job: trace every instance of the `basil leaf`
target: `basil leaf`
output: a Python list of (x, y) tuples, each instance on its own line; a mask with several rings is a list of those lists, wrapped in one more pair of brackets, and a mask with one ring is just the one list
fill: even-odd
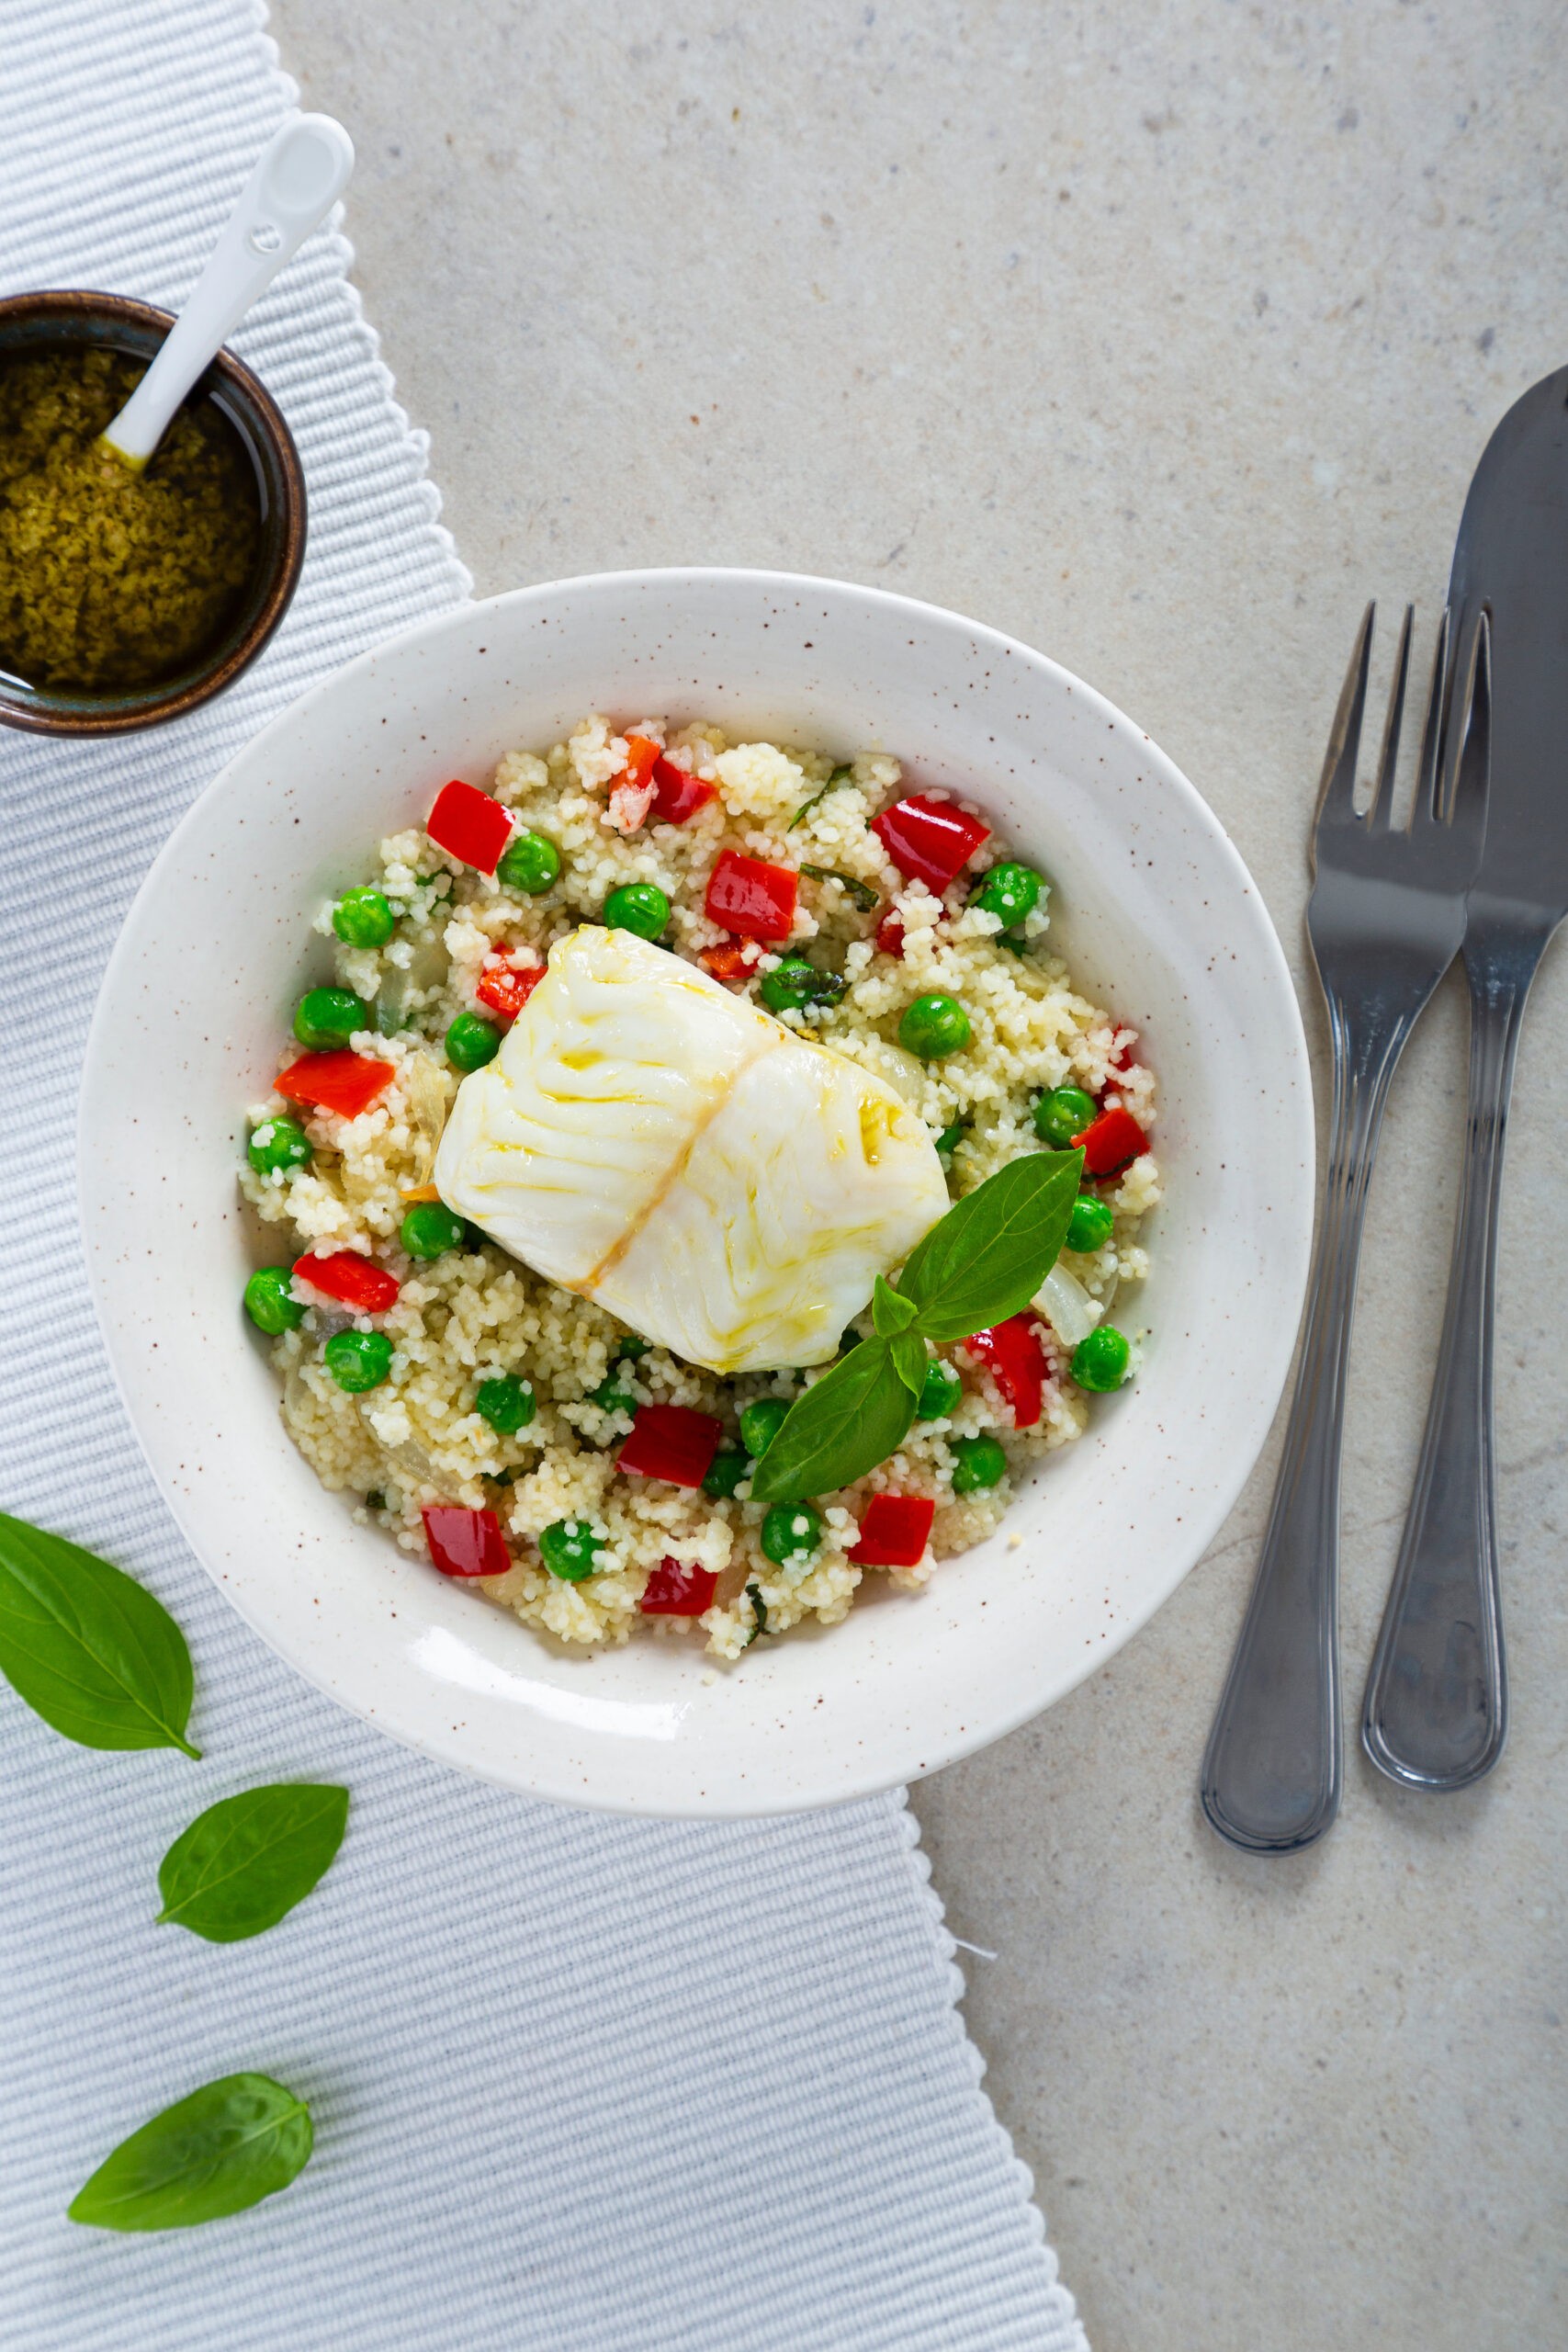
[(267, 1784), (219, 1802), (199, 1815), (173, 1844), (159, 1867), (159, 1884), (164, 1902), (158, 1923), (176, 1923), (212, 1942), (231, 1942), (254, 1936), (275, 1925), (317, 1884), (339, 1849), (347, 1819), (348, 1790), (335, 1785)]
[(852, 779), (852, 769), (849, 766), (841, 766), (832, 771), (827, 782), (797, 809), (786, 830), (795, 830), (828, 794)]
[(929, 1361), (924, 1340), (918, 1331), (907, 1330), (894, 1335), (889, 1341), (890, 1358), (897, 1374), (905, 1387), (918, 1399), (923, 1389)]
[(873, 1304), (874, 1329), (878, 1336), (888, 1338), (906, 1330), (916, 1320), (917, 1309), (912, 1303), (889, 1286), (880, 1273), (875, 1279)]
[(918, 1306), (919, 1331), (939, 1344), (966, 1337), (1007, 1319), (1028, 1305), (1059, 1255), (1078, 1188), (1082, 1151), (1029, 1153), (1010, 1162), (954, 1205), (922, 1239), (907, 1262), (900, 1280), (900, 1292)]
[(67, 2210), (69, 2219), (85, 2225), (124, 2232), (186, 2228), (241, 2211), (289, 2185), (310, 2157), (313, 2135), (309, 2108), (291, 2092), (263, 2074), (241, 2073), (210, 2083), (163, 2111), (120, 2143), (85, 2184)]
[(832, 879), (839, 882), (856, 906), (864, 912), (874, 910), (880, 902), (880, 893), (872, 886), (861, 879), (840, 870), (803, 862), (800, 872), (819, 880)]
[(193, 1695), (192, 1662), (181, 1630), (152, 1595), (132, 1577), (71, 1542), (0, 1512), (0, 1670), (24, 1702), (62, 1735), (85, 1747), (121, 1750), (175, 1747), (194, 1758), (200, 1754), (184, 1736)]
[(892, 1453), (913, 1419), (916, 1399), (894, 1366), (889, 1340), (875, 1338), (863, 1341), (795, 1402), (751, 1476), (752, 1498), (770, 1502), (798, 1500), (847, 1485)]

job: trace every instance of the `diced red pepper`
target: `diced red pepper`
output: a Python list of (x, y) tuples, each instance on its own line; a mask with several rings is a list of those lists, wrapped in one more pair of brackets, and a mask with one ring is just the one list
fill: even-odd
[(1035, 1319), (1026, 1311), (969, 1337), (964, 1345), (984, 1362), (1012, 1411), (1015, 1428), (1032, 1427), (1040, 1422), (1048, 1368)]
[(323, 1256), (307, 1253), (295, 1261), (292, 1272), (317, 1291), (359, 1311), (371, 1314), (385, 1312), (399, 1297), (400, 1284), (390, 1272), (362, 1254), (347, 1251)]
[(425, 829), (430, 839), (446, 853), (486, 874), (493, 874), (513, 831), (513, 821), (505, 808), (491, 796), (458, 779), (445, 785), (427, 818)]
[(1136, 1058), (1135, 1050), (1137, 1040), (1135, 1033), (1125, 1033), (1113, 1048), (1108, 1059), (1108, 1066), (1112, 1069), (1124, 1070), (1131, 1067)]
[(906, 933), (903, 922), (897, 912), (888, 912), (879, 922), (875, 934), (875, 945), (878, 951), (898, 959), (903, 957)]
[(722, 1423), (716, 1418), (685, 1408), (656, 1403), (637, 1407), (632, 1433), (620, 1451), (617, 1466), (623, 1471), (657, 1478), (692, 1489), (702, 1486), (722, 1437)]
[(743, 945), (738, 941), (703, 950), (698, 960), (711, 975), (726, 983), (744, 981), (755, 969), (760, 957), (756, 955), (748, 955)]
[(395, 1066), (343, 1049), (307, 1054), (280, 1072), (274, 1081), (275, 1090), (288, 1100), (351, 1118), (359, 1115), (380, 1096), (396, 1074)]
[(505, 1574), (513, 1566), (498, 1517), (491, 1510), (439, 1505), (423, 1507), (422, 1514), (433, 1565), (443, 1574), (454, 1577), (494, 1577)]
[(1147, 1137), (1130, 1113), (1121, 1106), (1101, 1112), (1088, 1128), (1073, 1138), (1073, 1143), (1084, 1150), (1084, 1173), (1091, 1177), (1106, 1177), (1118, 1171), (1147, 1149)]
[(794, 927), (798, 881), (797, 871), (728, 850), (717, 860), (708, 884), (705, 909), (710, 920), (742, 936), (769, 941), (787, 940)]
[(509, 1023), (518, 1016), (545, 976), (546, 967), (542, 965), (521, 967), (504, 962), (487, 966), (476, 987), (476, 997), (490, 1009)]
[(716, 1573), (665, 1556), (649, 1576), (640, 1603), (641, 1613), (682, 1617), (697, 1617), (711, 1606), (717, 1581)]
[(612, 789), (626, 786), (639, 787), (648, 783), (661, 757), (660, 746), (650, 739), (634, 734), (627, 738), (627, 758), (625, 767), (612, 781)]
[(917, 795), (899, 800), (872, 821), (872, 829), (880, 836), (893, 863), (908, 877), (919, 879), (940, 897), (990, 832), (987, 827), (953, 804)]
[(655, 794), (651, 813), (658, 821), (684, 824), (699, 808), (716, 797), (716, 789), (661, 755), (652, 768)]
[(861, 1524), (859, 1538), (849, 1556), (863, 1566), (898, 1567), (917, 1566), (922, 1557), (930, 1537), (935, 1509), (934, 1499), (879, 1493), (872, 1497)]

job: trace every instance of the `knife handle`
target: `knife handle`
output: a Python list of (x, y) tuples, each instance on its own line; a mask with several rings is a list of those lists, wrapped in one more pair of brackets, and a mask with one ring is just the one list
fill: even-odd
[(1445, 1318), (1422, 1449), (1398, 1562), (1369, 1678), (1360, 1735), (1367, 1756), (1382, 1773), (1405, 1785), (1440, 1792), (1467, 1786), (1489, 1770), (1502, 1751), (1506, 1729), (1506, 1686), (1495, 1521), (1493, 1363), (1497, 1216), (1508, 1104), (1524, 1005), (1545, 940), (1492, 940), (1464, 949), (1472, 1008), (1467, 1138)]

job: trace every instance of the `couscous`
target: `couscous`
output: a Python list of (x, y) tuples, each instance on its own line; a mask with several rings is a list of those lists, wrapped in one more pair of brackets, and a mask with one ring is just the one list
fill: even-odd
[[(335, 956), (334, 985), (307, 991), (273, 1093), (252, 1106), (243, 1189), (262, 1222), (290, 1234), (287, 1262), (259, 1266), (245, 1296), (282, 1376), (284, 1421), (323, 1484), (410, 1549), (556, 1639), (592, 1645), (695, 1626), (725, 1659), (808, 1619), (842, 1619), (867, 1571), (910, 1590), (998, 1525), (1018, 1478), (1085, 1429), (1093, 1396), (1134, 1374), (1139, 1336), (1105, 1319), (1146, 1271), (1141, 1223), (1158, 1198), (1152, 1080), (1132, 1032), (1077, 995), (1048, 946), (1048, 882), (1008, 855), (976, 805), (908, 785), (897, 759), (728, 741), (716, 727), (588, 718), (563, 744), (504, 756), (487, 790), (456, 782), (316, 919)], [(1033, 1298), (987, 1329), (933, 1340), (900, 1292), (945, 1207), (1043, 1148), (1070, 1182)], [(879, 1372), (892, 1448), (826, 1491), (800, 1492), (780, 1467), (807, 1416), (785, 1417), (824, 1378), (853, 1382), (856, 1364)], [(582, 1045), (591, 1012), (648, 1068), (649, 1036), (668, 1038), (672, 1088), (585, 1089), (570, 1107), (570, 1185), (529, 1190), (564, 1069), (601, 1064)], [(743, 1115), (737, 1070), (771, 1056)], [(665, 1281), (677, 1231), (694, 1276)]]

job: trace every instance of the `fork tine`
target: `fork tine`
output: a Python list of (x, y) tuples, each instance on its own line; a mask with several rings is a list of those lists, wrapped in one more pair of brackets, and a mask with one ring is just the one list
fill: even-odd
[(1414, 615), (1414, 606), (1407, 604), (1397, 649), (1394, 677), (1385, 720), (1378, 774), (1372, 798), (1365, 816), (1369, 826), (1383, 831), (1389, 829), (1394, 792), (1394, 782), (1407, 682)]
[(1448, 813), (1450, 823), (1457, 827), (1479, 826), (1484, 822), (1490, 778), (1491, 705), (1490, 614), (1484, 606), (1479, 613), (1472, 639), (1470, 666), (1454, 785)]
[(1443, 789), (1450, 658), (1452, 640), (1452, 611), (1445, 607), (1437, 638), (1412, 809), (1412, 827), (1423, 821), (1435, 821), (1440, 808)]
[(1316, 823), (1353, 817), (1356, 768), (1365, 704), (1375, 603), (1369, 603), (1363, 616), (1337, 705), (1325, 757), (1316, 814)]

